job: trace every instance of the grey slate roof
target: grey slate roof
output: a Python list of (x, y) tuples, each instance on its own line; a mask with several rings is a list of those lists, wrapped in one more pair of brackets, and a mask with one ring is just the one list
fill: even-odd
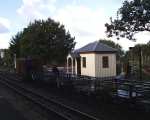
[(80, 53), (94, 52), (105, 53), (113, 53), (117, 52), (117, 50), (105, 44), (98, 42), (100, 41), (97, 41), (90, 43), (81, 48), (76, 50), (69, 54), (74, 58), (80, 57)]
[(80, 57), (80, 55), (78, 51), (79, 50), (75, 50), (75, 51), (70, 53), (70, 55), (74, 58)]
[(79, 49), (78, 50), (79, 53), (93, 52), (117, 52), (117, 50), (105, 44), (98, 42), (100, 41), (96, 41), (91, 43), (90, 43)]

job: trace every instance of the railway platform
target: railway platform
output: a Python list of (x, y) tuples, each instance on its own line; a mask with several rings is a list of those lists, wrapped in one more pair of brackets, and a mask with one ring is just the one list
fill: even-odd
[(20, 115), (22, 114), (18, 112), (20, 111), (18, 111), (14, 108), (13, 107), (4, 97), (0, 96), (0, 120), (27, 120), (22, 116), (24, 115)]

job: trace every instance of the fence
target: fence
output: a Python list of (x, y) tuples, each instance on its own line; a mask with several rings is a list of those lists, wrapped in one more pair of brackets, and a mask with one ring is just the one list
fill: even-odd
[(110, 77), (95, 77), (80, 75), (72, 74), (61, 72), (60, 71), (59, 76), (55, 75), (53, 72), (49, 72), (48, 74), (47, 72), (47, 77), (49, 77), (50, 81), (54, 82), (55, 79), (57, 83), (61, 86), (65, 86), (64, 87), (68, 86), (72, 86), (79, 91), (85, 91), (90, 92), (90, 91), (92, 92), (104, 89), (110, 90), (115, 89), (116, 85), (115, 77), (114, 76)]
[(143, 81), (150, 80), (150, 55), (148, 51), (149, 50), (146, 50), (144, 46), (140, 45), (142, 46), (138, 46), (137, 48), (137, 46), (130, 49), (128, 57), (128, 61), (130, 65), (131, 69), (130, 71), (132, 78), (136, 79), (134, 80), (139, 80)]
[(71, 85), (75, 87), (78, 91), (83, 91), (88, 93), (93, 92), (99, 91), (101, 90), (106, 91), (112, 95), (116, 95), (118, 97), (122, 97), (126, 99), (134, 99), (132, 98), (139, 100), (145, 100), (150, 101), (150, 82), (148, 81), (131, 80), (127, 79), (115, 79), (117, 78), (113, 76), (111, 77), (105, 77), (101, 78), (95, 77), (85, 76), (81, 75), (69, 74), (60, 73), (59, 77), (60, 81), (64, 86), (67, 85)]

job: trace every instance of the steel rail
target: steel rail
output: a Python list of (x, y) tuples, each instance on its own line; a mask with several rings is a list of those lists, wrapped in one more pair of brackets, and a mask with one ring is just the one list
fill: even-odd
[[(0, 82), (3, 82), (3, 84), (7, 85), (8, 87), (12, 89), (16, 92), (22, 95), (30, 100), (35, 103), (41, 106), (49, 111), (53, 112), (60, 116), (61, 117), (66, 120), (73, 120), (73, 117), (72, 119), (70, 115), (69, 117), (55, 110), (52, 110), (49, 106), (48, 108), (47, 104), (39, 102), (40, 101), (40, 100), (39, 99), (39, 98), (45, 101), (46, 102), (52, 103), (67, 110), (69, 112), (73, 112), (70, 114), (74, 114), (80, 117), (79, 119), (88, 120), (101, 120), (97, 118), (86, 113), (80, 111), (76, 109), (61, 103), (53, 99), (51, 99), (42, 95), (38, 94), (35, 92), (33, 92), (33, 91), (23, 87), (24, 86), (20, 86), (20, 85), (9, 80), (7, 80), (9, 79), (5, 77), (5, 78), (1, 76), (1, 79), (2, 77), (3, 81), (0, 80)], [(23, 90), (29, 93), (35, 95), (33, 96), (37, 96), (37, 99), (34, 99), (33, 97), (26, 95), (25, 94), (25, 93), (20, 91), (19, 89)], [(39, 100), (39, 101), (38, 101), (36, 100)]]

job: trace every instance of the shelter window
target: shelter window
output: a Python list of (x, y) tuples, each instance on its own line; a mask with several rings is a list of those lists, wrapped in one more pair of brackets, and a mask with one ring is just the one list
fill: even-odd
[(103, 66), (103, 68), (108, 68), (109, 66), (109, 61), (108, 56), (103, 56), (102, 60)]
[(86, 57), (83, 57), (82, 60), (82, 65), (85, 69), (86, 67)]

